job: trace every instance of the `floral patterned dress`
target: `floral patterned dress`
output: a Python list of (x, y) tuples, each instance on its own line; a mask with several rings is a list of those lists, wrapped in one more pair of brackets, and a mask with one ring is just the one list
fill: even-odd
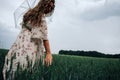
[[(44, 64), (44, 51), (43, 40), (47, 40), (48, 39), (47, 36), (47, 28), (45, 18), (45, 14), (42, 18), (42, 21), (41, 26), (37, 27), (32, 27), (29, 23), (25, 24), (23, 23), (21, 24), (22, 28), (22, 29), (17, 37), (16, 41), (13, 44), (5, 58), (5, 61), (3, 69), (3, 74), (4, 80), (14, 80), (15, 74), (15, 73), (18, 69), (18, 67), (22, 69), (23, 70), (28, 69), (28, 65), (31, 65), (31, 68), (36, 67), (34, 66), (36, 62), (42, 61), (42, 64)], [(28, 27), (32, 29), (30, 31), (28, 28)], [(8, 74), (10, 75), (7, 75)]]

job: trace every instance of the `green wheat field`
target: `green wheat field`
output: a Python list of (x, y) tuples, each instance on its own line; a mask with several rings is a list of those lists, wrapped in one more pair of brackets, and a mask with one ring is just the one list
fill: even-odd
[[(25, 71), (23, 72), (17, 72), (18, 75), (17, 80), (120, 80), (120, 59), (118, 58), (113, 58), (115, 59), (109, 58), (103, 58), (89, 57), (77, 56), (73, 56), (61, 55), (53, 54), (53, 63), (50, 67), (44, 66), (40, 67), (37, 72), (34, 73), (34, 74), (30, 72)], [(5, 55), (7, 54), (8, 50), (2, 49), (0, 49), (0, 80), (3, 80), (2, 75), (2, 70), (4, 62)]]

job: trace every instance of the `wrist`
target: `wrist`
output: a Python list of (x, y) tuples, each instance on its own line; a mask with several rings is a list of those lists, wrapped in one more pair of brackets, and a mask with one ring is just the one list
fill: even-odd
[(51, 54), (51, 52), (50, 51), (46, 51), (46, 54)]

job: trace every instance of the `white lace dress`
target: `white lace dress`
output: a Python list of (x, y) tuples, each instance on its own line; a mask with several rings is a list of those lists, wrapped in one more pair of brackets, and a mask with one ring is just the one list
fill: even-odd
[[(16, 80), (14, 79), (15, 75), (15, 71), (17, 71), (19, 66), (19, 68), (23, 69), (22, 70), (28, 69), (28, 66), (31, 65), (30, 67), (32, 68), (35, 67), (35, 63), (41, 61), (42, 61), (42, 64), (44, 64), (44, 51), (43, 40), (47, 40), (48, 39), (47, 36), (47, 28), (45, 18), (45, 16), (42, 17), (42, 22), (41, 26), (37, 27), (32, 27), (29, 23), (27, 24), (22, 23), (22, 28), (18, 36), (17, 37), (16, 41), (15, 41), (7, 54), (5, 58), (5, 61), (3, 69), (3, 74), (4, 80)], [(27, 29), (26, 26), (30, 28), (31, 28), (31, 30)]]

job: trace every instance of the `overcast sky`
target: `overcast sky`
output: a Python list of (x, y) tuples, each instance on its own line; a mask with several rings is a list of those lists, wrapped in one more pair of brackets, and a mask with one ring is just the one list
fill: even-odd
[[(53, 15), (52, 21), (49, 25), (48, 23), (48, 36), (50, 41), (52, 53), (58, 53), (58, 51), (62, 49), (65, 50), (78, 50), (93, 51), (93, 50), (108, 54), (108, 53), (111, 54), (120, 53), (120, 0), (56, 0), (56, 4), (55, 11)], [(9, 49), (15, 40), (20, 31), (20, 30), (15, 28), (14, 24), (14, 20), (13, 13), (16, 8), (24, 1), (22, 0), (0, 0), (0, 48), (5, 48)]]

